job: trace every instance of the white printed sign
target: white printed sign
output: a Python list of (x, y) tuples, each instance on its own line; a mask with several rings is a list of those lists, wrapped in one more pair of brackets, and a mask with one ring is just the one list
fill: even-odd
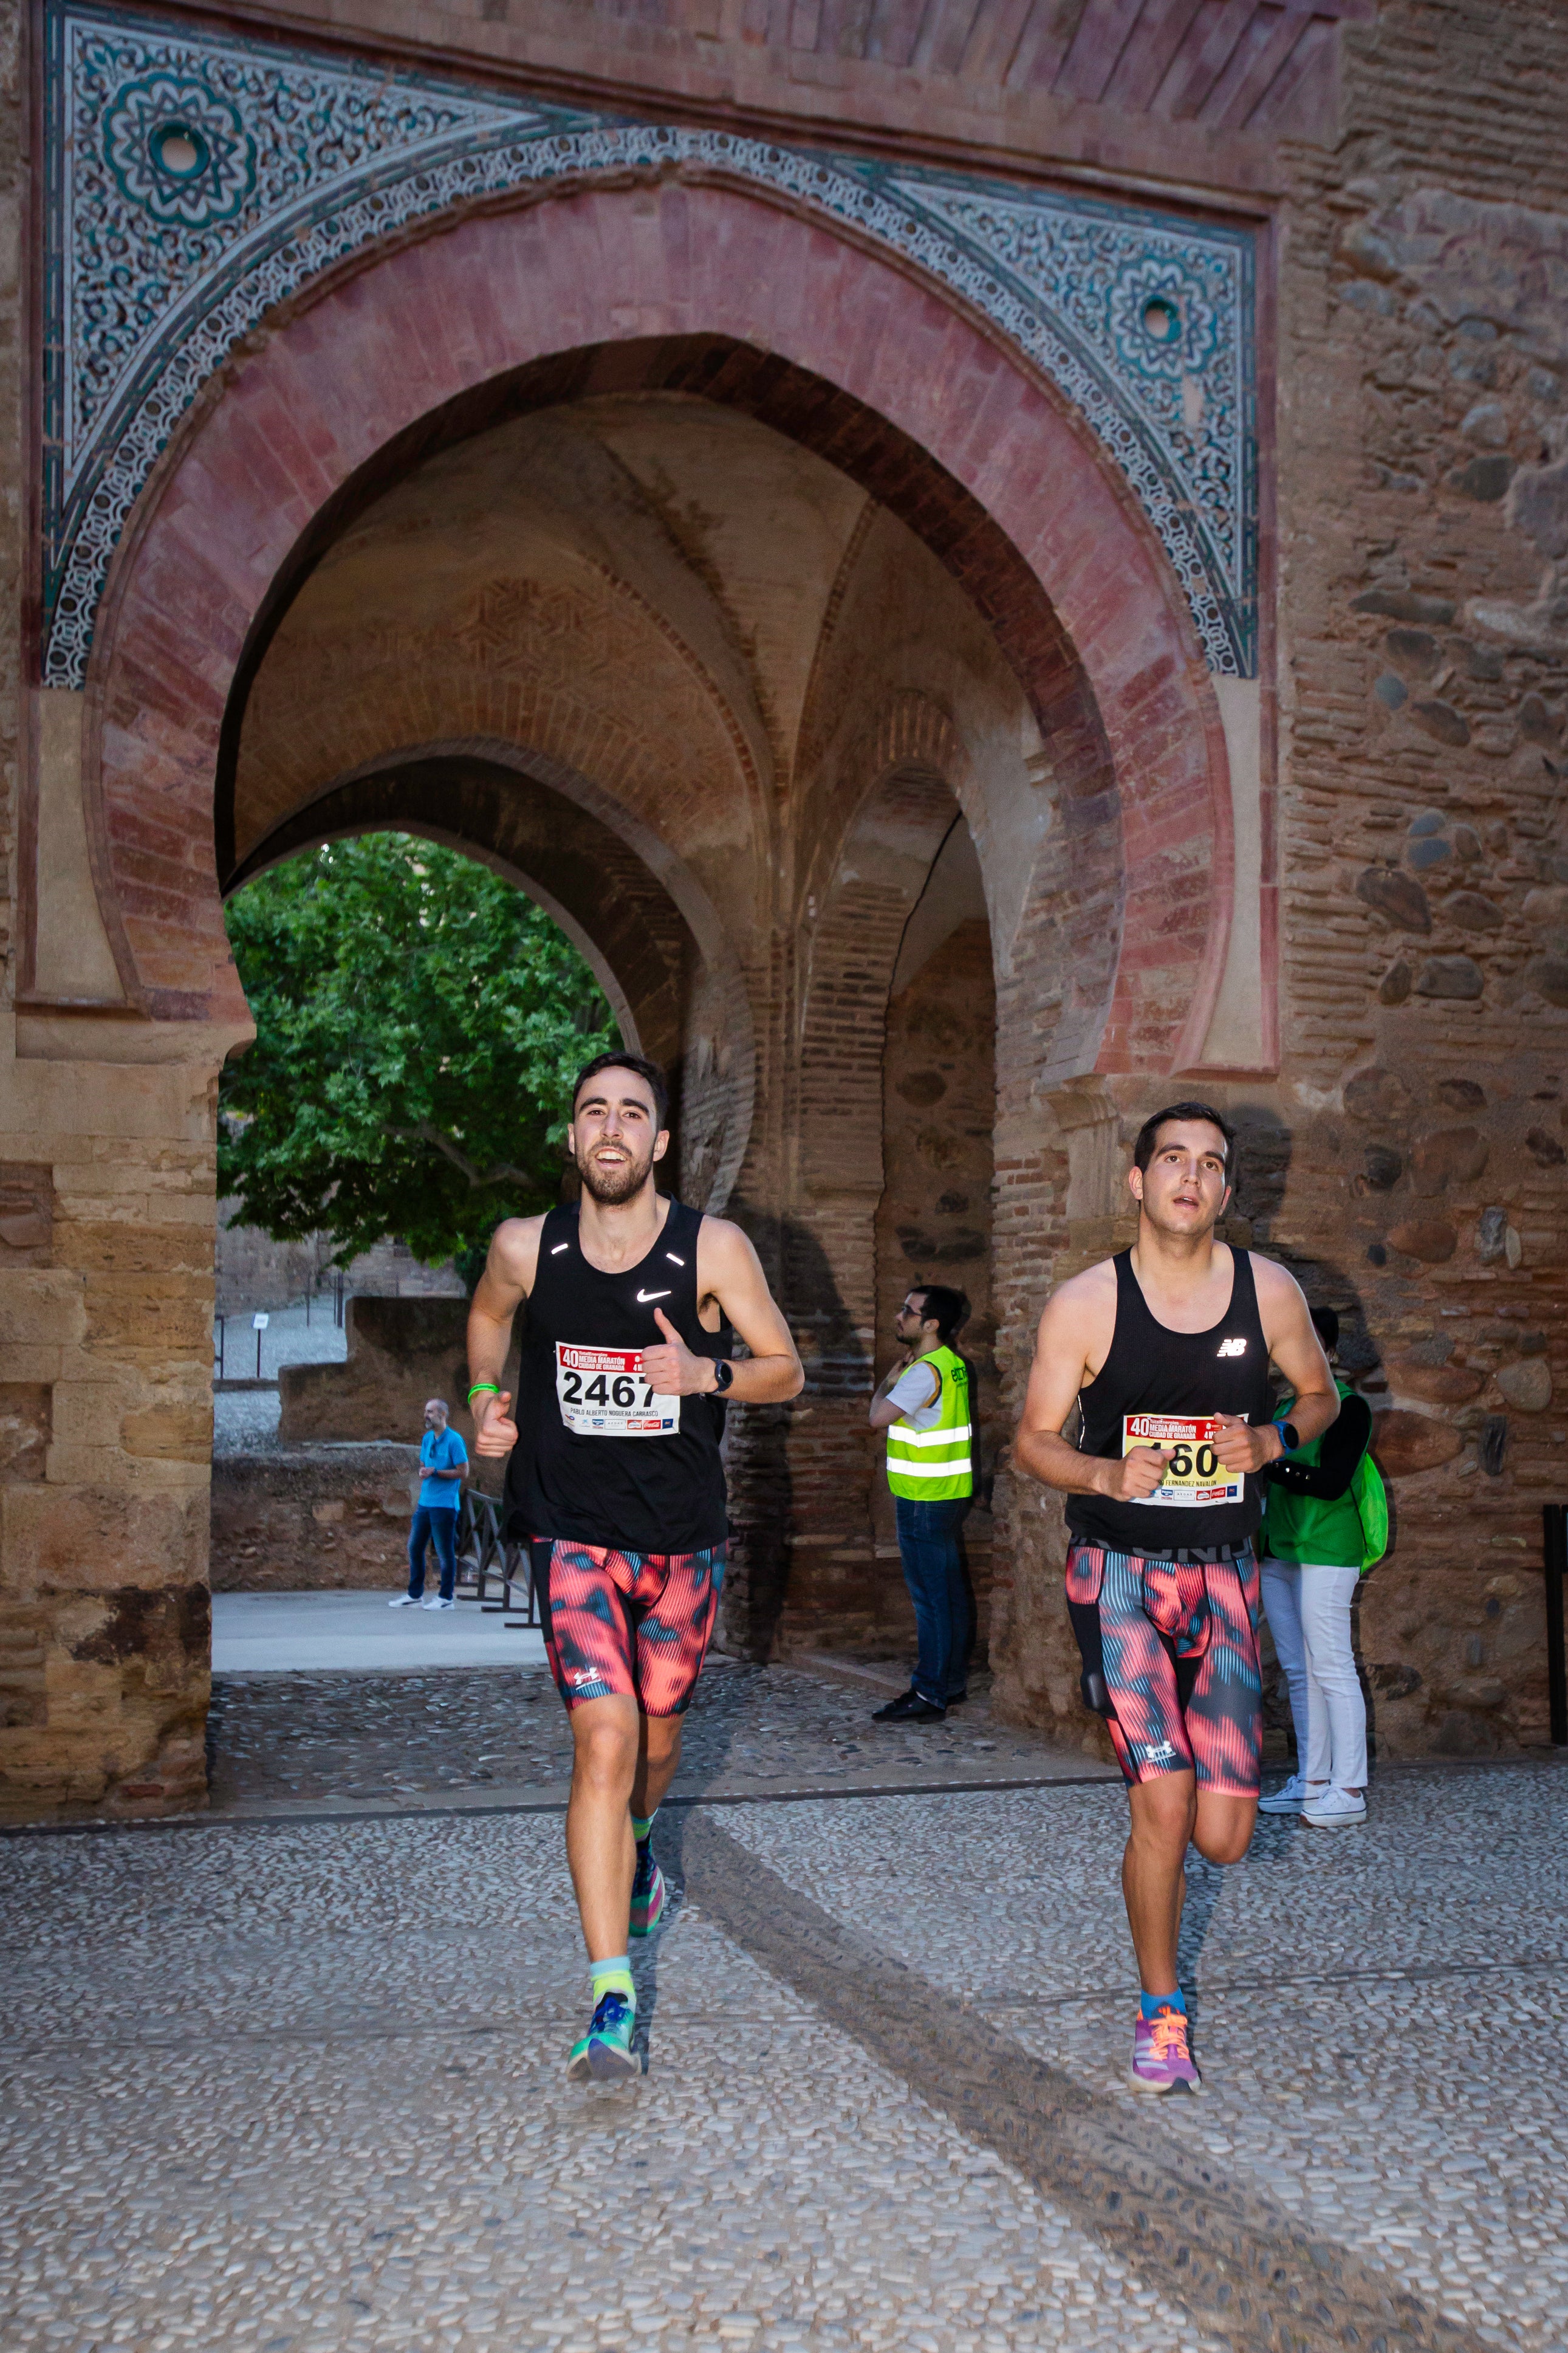
[(656, 1393), (640, 1371), (641, 1352), (556, 1344), (556, 1394), (564, 1428), (580, 1436), (651, 1437), (675, 1433), (679, 1429), (680, 1397)]
[(1191, 1418), (1144, 1414), (1123, 1418), (1123, 1456), (1141, 1445), (1173, 1450), (1163, 1483), (1146, 1497), (1128, 1499), (1168, 1507), (1191, 1508), (1241, 1503), (1245, 1493), (1245, 1473), (1226, 1472), (1219, 1462), (1215, 1443), (1220, 1423), (1215, 1417)]

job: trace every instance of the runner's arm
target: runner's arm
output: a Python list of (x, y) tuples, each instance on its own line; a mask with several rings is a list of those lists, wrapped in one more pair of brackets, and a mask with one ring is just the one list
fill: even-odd
[(1108, 1297), (1101, 1269), (1096, 1268), (1061, 1286), (1046, 1306), (1039, 1322), (1035, 1357), (1014, 1450), (1016, 1466), (1046, 1485), (1065, 1493), (1093, 1493), (1119, 1501), (1144, 1499), (1160, 1484), (1171, 1451), (1140, 1445), (1119, 1460), (1083, 1454), (1061, 1434), (1096, 1357), (1102, 1361), (1114, 1328), (1115, 1295), (1113, 1272)]
[[(1293, 1278), (1275, 1261), (1251, 1254), (1262, 1330), (1272, 1359), (1295, 1394), (1289, 1418), (1303, 1445), (1330, 1429), (1338, 1415), (1340, 1401), (1330, 1366), (1311, 1321), (1306, 1298)], [(1272, 1419), (1258, 1428), (1235, 1417), (1221, 1417), (1215, 1451), (1227, 1472), (1258, 1472), (1286, 1451), (1281, 1435)]]
[(1268, 1466), (1264, 1476), (1290, 1493), (1305, 1494), (1319, 1500), (1337, 1500), (1347, 1493), (1372, 1435), (1372, 1413), (1367, 1401), (1357, 1395), (1342, 1399), (1339, 1415), (1324, 1437), (1316, 1468), (1287, 1457)]
[[(804, 1374), (789, 1327), (772, 1296), (755, 1250), (740, 1228), (725, 1219), (705, 1217), (699, 1232), (698, 1299), (714, 1298), (751, 1356), (733, 1360), (733, 1380), (727, 1397), (743, 1403), (783, 1402), (797, 1395), (804, 1385)], [(660, 1309), (654, 1313), (666, 1342), (643, 1352), (643, 1374), (658, 1394), (710, 1394), (716, 1389), (715, 1359), (691, 1352)]]
[(477, 1455), (504, 1457), (517, 1442), (518, 1430), (510, 1413), (511, 1396), (500, 1389), (518, 1303), (529, 1294), (536, 1271), (542, 1218), (505, 1220), (494, 1233), (484, 1271), (473, 1294), (468, 1324), (468, 1356), (470, 1384), (494, 1383), (496, 1391), (471, 1398)]

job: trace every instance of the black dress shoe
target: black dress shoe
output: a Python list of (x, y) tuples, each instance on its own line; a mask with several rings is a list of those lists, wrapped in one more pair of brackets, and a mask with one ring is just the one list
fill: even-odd
[(875, 1713), (872, 1721), (884, 1722), (925, 1722), (944, 1720), (946, 1713), (945, 1707), (928, 1701), (912, 1687)]

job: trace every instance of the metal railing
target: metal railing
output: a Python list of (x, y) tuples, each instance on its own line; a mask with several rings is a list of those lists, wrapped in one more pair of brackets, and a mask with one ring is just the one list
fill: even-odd
[[(508, 1612), (508, 1623), (532, 1628), (540, 1624), (526, 1544), (505, 1535), (502, 1506), (487, 1495), (468, 1489), (462, 1496), (456, 1536), (458, 1588), (473, 1588), (481, 1608)], [(500, 1587), (501, 1601), (490, 1604), (487, 1597), (492, 1580)]]

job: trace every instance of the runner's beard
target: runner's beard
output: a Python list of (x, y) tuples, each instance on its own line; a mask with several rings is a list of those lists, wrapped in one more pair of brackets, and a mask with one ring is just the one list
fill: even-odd
[(633, 1154), (615, 1170), (608, 1170), (596, 1166), (589, 1155), (577, 1155), (576, 1166), (584, 1187), (596, 1202), (605, 1206), (618, 1205), (633, 1198), (647, 1182), (654, 1163), (651, 1146), (646, 1157), (639, 1159)]

